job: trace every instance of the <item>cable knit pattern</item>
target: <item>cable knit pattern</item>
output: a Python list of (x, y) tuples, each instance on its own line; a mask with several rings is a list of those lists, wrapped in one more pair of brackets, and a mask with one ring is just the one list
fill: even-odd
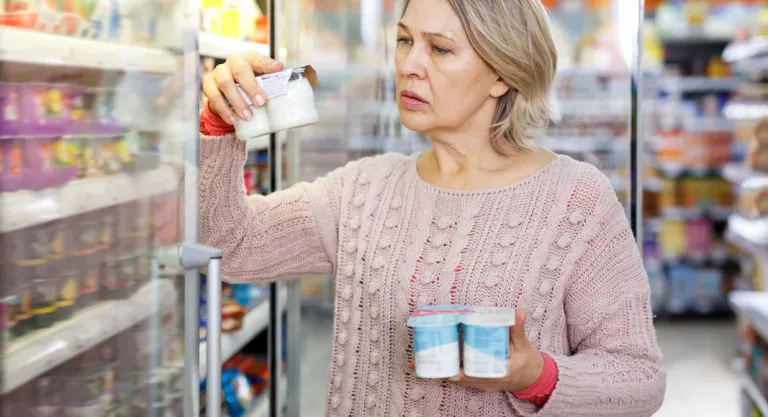
[[(293, 277), (307, 273), (333, 273), (337, 279), (333, 354), (325, 415), (344, 417), (407, 416), (411, 417), (472, 416), (618, 416), (650, 416), (661, 404), (666, 383), (651, 318), (649, 286), (642, 263), (622, 208), (606, 178), (593, 167), (563, 156), (528, 178), (502, 188), (479, 191), (453, 191), (432, 186), (419, 178), (414, 157), (390, 154), (355, 161), (310, 184), (301, 184), (267, 196), (246, 196), (242, 178), (245, 145), (231, 136), (201, 139), (201, 242), (223, 249), (223, 278), (230, 282), (263, 281)], [(476, 391), (442, 381), (419, 379), (406, 370), (412, 355), (412, 335), (405, 322), (416, 305), (446, 303), (527, 308), (529, 315), (526, 332), (533, 343), (556, 361), (560, 380), (542, 409), (508, 394)]]

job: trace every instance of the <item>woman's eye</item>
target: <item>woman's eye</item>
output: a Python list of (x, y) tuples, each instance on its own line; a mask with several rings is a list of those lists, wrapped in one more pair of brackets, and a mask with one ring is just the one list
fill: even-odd
[(411, 40), (407, 38), (403, 37), (401, 37), (397, 39), (397, 43), (400, 44), (405, 45), (409, 45), (411, 44)]
[(432, 48), (434, 52), (440, 55), (444, 55), (450, 52), (450, 50), (437, 46), (433, 46)]

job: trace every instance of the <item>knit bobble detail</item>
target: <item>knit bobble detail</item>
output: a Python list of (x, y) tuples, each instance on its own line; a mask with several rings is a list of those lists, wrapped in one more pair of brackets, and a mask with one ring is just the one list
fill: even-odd
[(343, 323), (347, 323), (350, 320), (351, 316), (350, 312), (348, 308), (344, 308), (343, 310), (342, 308), (340, 315), (340, 319)]
[(467, 403), (467, 408), (469, 412), (474, 414), (479, 413), (482, 409), (482, 401), (478, 398), (473, 398)]
[(547, 281), (542, 282), (539, 288), (539, 293), (542, 295), (547, 295), (552, 289), (552, 284), (549, 280), (545, 280)]
[(446, 216), (442, 217), (440, 217), (436, 222), (437, 227), (442, 230), (447, 229), (451, 224), (451, 220)]
[(494, 254), (492, 260), (492, 264), (496, 266), (500, 266), (508, 262), (509, 258), (508, 254), (501, 252), (497, 252), (499, 253)]
[(571, 224), (575, 225), (580, 223), (585, 219), (584, 216), (580, 210), (576, 210), (570, 215), (568, 219)]
[(424, 391), (420, 387), (416, 386), (411, 389), (410, 394), (409, 396), (412, 401), (417, 401), (421, 400), (424, 396)]
[(485, 285), (488, 287), (492, 287), (498, 284), (499, 284), (500, 280), (497, 274), (491, 274), (486, 277), (485, 281)]
[(507, 223), (510, 227), (516, 227), (523, 223), (523, 218), (518, 215), (513, 213), (513, 214), (509, 216)]
[(344, 287), (345, 288), (341, 291), (341, 295), (344, 300), (350, 300), (353, 294), (353, 291), (351, 285), (348, 285)]
[(571, 239), (569, 235), (564, 235), (558, 239), (557, 244), (561, 249), (563, 249), (569, 246), (571, 242)]
[(356, 252), (358, 246), (356, 241), (354, 240), (349, 240), (345, 245), (345, 251), (350, 254), (352, 254)]
[(513, 234), (509, 233), (502, 235), (501, 239), (500, 240), (500, 244), (501, 246), (506, 248), (512, 246), (514, 242), (515, 238)]
[(368, 395), (366, 398), (365, 403), (367, 408), (373, 408), (376, 404), (376, 397), (372, 395)]
[(343, 353), (339, 352), (335, 355), (336, 364), (337, 362), (338, 366), (344, 366), (345, 362), (345, 357)]
[(335, 409), (339, 407), (341, 401), (339, 395), (335, 394), (333, 395), (332, 395), (330, 403), (331, 407)]
[(547, 261), (546, 267), (548, 270), (553, 271), (559, 268), (560, 264), (560, 260), (558, 257), (554, 256), (553, 257), (552, 256), (548, 262)]
[(389, 217), (385, 222), (385, 227), (390, 229), (395, 227), (398, 223), (398, 219), (393, 216), (394, 217)]
[(355, 231), (359, 230), (361, 223), (359, 218), (354, 218), (350, 221), (349, 226), (350, 230)]

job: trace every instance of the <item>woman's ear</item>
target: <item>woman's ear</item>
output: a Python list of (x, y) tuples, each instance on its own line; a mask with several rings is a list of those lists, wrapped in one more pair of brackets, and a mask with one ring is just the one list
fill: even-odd
[(505, 94), (510, 90), (510, 85), (506, 82), (499, 76), (491, 87), (490, 92), (491, 97), (495, 98), (499, 98)]

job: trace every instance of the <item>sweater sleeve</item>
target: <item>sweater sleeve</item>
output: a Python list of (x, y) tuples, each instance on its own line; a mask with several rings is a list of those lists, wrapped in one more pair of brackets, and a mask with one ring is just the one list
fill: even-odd
[(532, 404), (512, 398), (513, 405), (522, 416), (559, 417), (563, 416), (576, 417), (650, 417), (662, 404), (666, 382), (652, 320), (649, 285), (639, 252), (625, 216), (623, 209), (609, 185), (604, 188), (595, 214), (599, 219), (583, 253), (566, 288), (564, 304), (571, 355), (552, 355), (558, 369), (558, 380), (554, 390), (545, 405), (539, 408)]
[(247, 196), (243, 176), (246, 157), (245, 143), (228, 134), (220, 137), (201, 136), (200, 153), (200, 201), (201, 243), (223, 250), (222, 277), (227, 282), (241, 282), (292, 278), (302, 274), (317, 274), (334, 272), (343, 175), (354, 163), (334, 171), (310, 184), (302, 183), (266, 196)]

